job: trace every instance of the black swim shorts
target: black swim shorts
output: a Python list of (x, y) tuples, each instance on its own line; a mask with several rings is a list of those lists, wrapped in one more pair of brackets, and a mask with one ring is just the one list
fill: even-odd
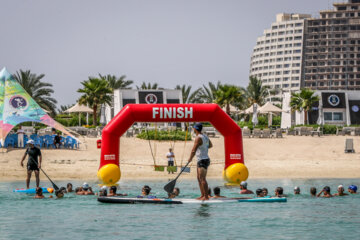
[(174, 166), (174, 161), (168, 161), (168, 166)]
[(27, 170), (30, 171), (39, 171), (38, 165), (34, 164), (32, 164), (28, 163), (27, 166)]
[(203, 159), (197, 162), (197, 167), (199, 168), (203, 168), (207, 169), (209, 167), (210, 163), (210, 159)]

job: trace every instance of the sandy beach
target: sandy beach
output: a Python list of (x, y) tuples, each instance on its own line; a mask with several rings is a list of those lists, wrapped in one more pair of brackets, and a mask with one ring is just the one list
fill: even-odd
[[(286, 136), (281, 139), (244, 139), (244, 149), (245, 163), (249, 169), (250, 174), (249, 179), (260, 178), (360, 178), (360, 137), (326, 136), (322, 137), (296, 136)], [(96, 174), (99, 164), (100, 150), (96, 148), (96, 138), (86, 138), (80, 150), (64, 150), (42, 149), (43, 159), (43, 168), (53, 179), (58, 180), (76, 179), (81, 180), (97, 180)], [(134, 138), (128, 138), (122, 137), (120, 143), (120, 166), (122, 174), (122, 179), (134, 179), (161, 178), (168, 179), (170, 175), (166, 172), (154, 172), (152, 165), (154, 164), (147, 141)], [(0, 181), (24, 180), (26, 175), (25, 168), (20, 167), (20, 161), (25, 151), (24, 149), (11, 149), (6, 153), (0, 153)], [(211, 138), (215, 148), (209, 150), (212, 162), (208, 175), (211, 178), (221, 178), (224, 162), (224, 144), (223, 137)], [(166, 165), (165, 155), (170, 146), (170, 142), (159, 142), (151, 141), (153, 150), (156, 155), (156, 165)], [(193, 142), (187, 142), (185, 147), (183, 142), (175, 142), (175, 148), (176, 164), (185, 163), (189, 155)], [(356, 154), (344, 154), (345, 138), (353, 138)], [(192, 164), (192, 173), (182, 176), (188, 178), (195, 178), (195, 164)]]

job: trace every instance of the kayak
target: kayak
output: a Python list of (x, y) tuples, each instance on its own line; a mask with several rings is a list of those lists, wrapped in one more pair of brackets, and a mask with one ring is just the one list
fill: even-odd
[(102, 196), (103, 197), (98, 197), (98, 201), (104, 203), (132, 204), (141, 203), (145, 204), (149, 203), (150, 204), (188, 204), (192, 203), (203, 204), (226, 203), (249, 202), (287, 202), (287, 198), (229, 198), (215, 199), (211, 199), (207, 201), (198, 200), (194, 199), (174, 199), (152, 198), (133, 198), (115, 197), (117, 196), (112, 197), (108, 197)]
[[(13, 192), (22, 193), (35, 194), (36, 192), (36, 188), (25, 189), (23, 188), (21, 189), (14, 189)], [(42, 187), (43, 193), (51, 193), (55, 190), (52, 188), (47, 188), (43, 187), (43, 189)]]

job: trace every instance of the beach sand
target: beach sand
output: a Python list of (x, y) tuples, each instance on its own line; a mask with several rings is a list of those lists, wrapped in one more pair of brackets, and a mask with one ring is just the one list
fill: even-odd
[[(245, 163), (249, 170), (250, 174), (249, 178), (360, 178), (360, 137), (328, 136), (319, 137), (303, 136), (286, 136), (281, 139), (255, 139), (243, 138)], [(95, 180), (99, 164), (100, 150), (96, 148), (96, 138), (86, 138), (80, 150), (64, 150), (42, 149), (43, 161), (42, 167), (53, 180)], [(174, 176), (165, 172), (157, 172), (153, 170), (154, 163), (151, 154), (148, 141), (132, 138), (122, 137), (120, 141), (120, 166), (123, 179), (144, 179), (159, 178), (168, 179)], [(19, 165), (25, 149), (11, 149), (6, 153), (0, 153), (0, 181), (24, 180), (26, 176), (26, 170)], [(210, 151), (210, 155), (212, 162), (208, 174), (208, 178), (221, 178), (224, 165), (224, 144), (223, 137), (211, 138), (214, 146)], [(188, 140), (185, 147), (184, 142), (175, 142), (175, 149), (176, 163), (185, 165), (190, 153), (193, 142)], [(165, 156), (170, 146), (170, 142), (159, 142), (151, 141), (157, 165), (167, 165)], [(355, 154), (344, 154), (345, 138), (354, 138)], [(196, 178), (196, 165), (194, 160), (190, 174), (184, 174), (183, 178)], [(41, 179), (46, 179), (43, 174)]]

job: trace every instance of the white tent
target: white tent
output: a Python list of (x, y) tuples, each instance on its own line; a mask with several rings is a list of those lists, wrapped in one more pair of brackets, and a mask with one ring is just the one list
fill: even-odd
[[(238, 113), (241, 111), (239, 109), (232, 105), (230, 105), (230, 112), (233, 113)], [(222, 109), (225, 113), (226, 111), (226, 107), (225, 105)]]
[(81, 105), (78, 103), (77, 102), (74, 106), (66, 110), (65, 113), (79, 113), (79, 126), (81, 125), (81, 116), (80, 114), (83, 113), (93, 113), (93, 110), (90, 108), (86, 106), (82, 105)]
[[(242, 113), (249, 114), (253, 114), (254, 112), (254, 104), (252, 105), (248, 108), (246, 110), (242, 111)], [(256, 103), (257, 110), (258, 112), (259, 107), (258, 103), (257, 105)]]
[(270, 113), (278, 113), (282, 112), (282, 109), (281, 109), (274, 105), (270, 102), (268, 102), (263, 105), (263, 106), (258, 109), (259, 112), (263, 114)]

